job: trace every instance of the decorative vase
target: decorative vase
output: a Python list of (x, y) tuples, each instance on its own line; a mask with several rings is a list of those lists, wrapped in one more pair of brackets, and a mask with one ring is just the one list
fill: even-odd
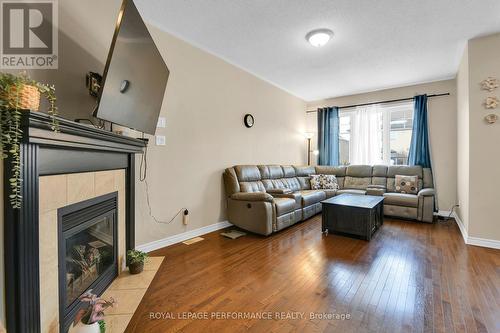
[(129, 270), (131, 274), (138, 274), (142, 272), (144, 268), (144, 262), (137, 262), (129, 264)]
[(10, 104), (15, 105), (20, 109), (35, 111), (39, 111), (40, 101), (40, 97), (41, 95), (37, 87), (30, 85), (22, 84), (19, 86), (11, 86), (5, 99), (9, 101)]
[(70, 331), (72, 333), (100, 333), (100, 327), (98, 322), (88, 325), (81, 322), (79, 322), (75, 327), (74, 325)]

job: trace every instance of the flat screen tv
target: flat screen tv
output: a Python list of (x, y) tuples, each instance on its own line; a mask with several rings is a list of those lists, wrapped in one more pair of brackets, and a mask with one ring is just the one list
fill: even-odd
[(169, 71), (150, 34), (140, 14), (132, 0), (124, 0), (121, 8), (112, 42), (104, 71), (98, 102), (98, 106), (94, 115), (98, 118), (143, 132), (154, 135), (169, 75)]

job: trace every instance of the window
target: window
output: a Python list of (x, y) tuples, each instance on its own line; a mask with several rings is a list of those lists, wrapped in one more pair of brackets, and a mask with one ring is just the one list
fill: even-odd
[(382, 164), (399, 165), (406, 164), (411, 140), (413, 120), (413, 102), (377, 104), (341, 110), (339, 114), (340, 132), (339, 137), (340, 163), (345, 165), (350, 164)]

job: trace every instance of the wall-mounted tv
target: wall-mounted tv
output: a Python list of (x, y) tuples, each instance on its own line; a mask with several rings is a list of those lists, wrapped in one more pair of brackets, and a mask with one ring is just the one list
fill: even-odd
[(128, 127), (143, 132), (154, 135), (169, 75), (169, 71), (148, 30), (140, 14), (132, 0), (124, 0), (118, 18), (116, 27), (103, 75), (97, 110), (95, 114), (97, 118)]

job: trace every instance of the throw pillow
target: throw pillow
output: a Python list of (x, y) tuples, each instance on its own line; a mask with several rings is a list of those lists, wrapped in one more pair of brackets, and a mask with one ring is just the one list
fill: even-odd
[(311, 175), (310, 181), (311, 189), (313, 190), (317, 190), (321, 188), (321, 175)]
[(339, 187), (336, 176), (334, 175), (327, 175), (323, 174), (322, 176), (321, 174), (321, 188), (324, 189), (339, 189)]
[(400, 193), (407, 194), (417, 194), (418, 192), (418, 176), (410, 176), (396, 175), (395, 178), (395, 191)]

